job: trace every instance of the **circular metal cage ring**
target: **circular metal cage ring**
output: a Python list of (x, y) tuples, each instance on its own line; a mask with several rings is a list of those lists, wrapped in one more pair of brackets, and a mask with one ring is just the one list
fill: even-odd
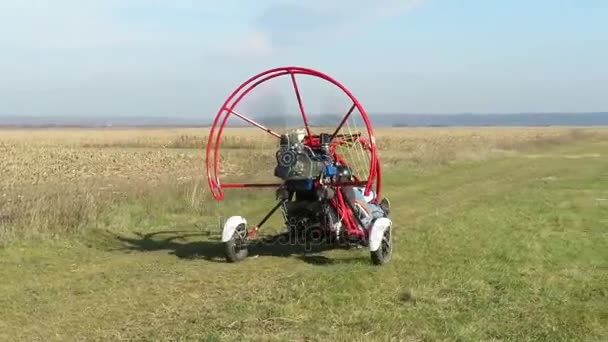
[(221, 184), (219, 177), (219, 153), (221, 142), (221, 137), (229, 117), (233, 115), (241, 119), (251, 125), (263, 130), (279, 139), (280, 134), (275, 132), (243, 114), (234, 110), (244, 97), (261, 84), (278, 77), (289, 76), (292, 84), (307, 135), (312, 136), (308, 120), (295, 75), (305, 75), (322, 79), (337, 87), (352, 101), (352, 105), (344, 115), (333, 133), (334, 137), (353, 113), (357, 109), (365, 125), (369, 139), (365, 144), (371, 155), (369, 169), (369, 176), (365, 183), (365, 193), (368, 194), (375, 185), (376, 198), (380, 198), (381, 186), (381, 176), (380, 165), (376, 151), (376, 143), (372, 125), (364, 108), (356, 97), (342, 84), (328, 75), (319, 71), (308, 68), (292, 66), (270, 69), (253, 76), (244, 82), (233, 91), (224, 102), (217, 112), (210, 131), (206, 148), (206, 164), (208, 183), (213, 197), (217, 200), (224, 200), (224, 188), (274, 187), (279, 184), (248, 184), (244, 183), (234, 184)]

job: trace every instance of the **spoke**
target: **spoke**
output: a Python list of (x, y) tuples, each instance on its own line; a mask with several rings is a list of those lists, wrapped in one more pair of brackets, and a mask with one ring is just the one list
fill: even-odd
[(312, 137), (308, 123), (307, 117), (305, 113), (302, 101), (297, 83), (295, 78), (295, 74), (294, 73), (290, 73), (294, 89), (298, 102), (300, 110), (308, 136)]
[(278, 138), (280, 138), (279, 134), (266, 127), (247, 117), (231, 109), (227, 108), (224, 109), (226, 110), (232, 114), (257, 127)]
[(332, 137), (330, 140), (331, 142), (335, 138), (337, 134), (341, 129), (344, 124), (352, 113), (356, 107), (355, 103), (353, 103), (349, 110), (345, 115), (340, 123), (332, 135)]

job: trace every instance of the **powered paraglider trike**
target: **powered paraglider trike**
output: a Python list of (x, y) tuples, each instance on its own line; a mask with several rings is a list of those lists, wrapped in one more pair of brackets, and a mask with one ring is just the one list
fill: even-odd
[[(251, 226), (244, 217), (237, 215), (229, 217), (223, 225), (222, 240), (225, 246), (226, 259), (231, 262), (239, 261), (247, 257), (249, 244), (256, 239), (257, 232), (273, 213), (280, 209), (288, 232), (298, 234), (305, 234), (309, 231), (321, 232), (332, 243), (368, 247), (373, 264), (383, 264), (389, 261), (392, 253), (392, 222), (389, 216), (390, 205), (388, 200), (382, 197), (380, 161), (376, 152), (376, 143), (372, 126), (365, 109), (349, 90), (330, 76), (312, 69), (300, 67), (282, 67), (265, 71), (250, 78), (233, 91), (221, 106), (213, 122), (206, 147), (206, 163), (208, 182), (213, 197), (219, 201), (224, 200), (225, 190), (237, 190), (256, 188), (276, 188), (276, 204), (259, 223)], [(224, 182), (220, 179), (222, 139), (229, 117), (236, 117), (243, 123), (258, 129), (277, 140), (273, 155), (269, 155), (274, 166), (273, 175), (277, 182)], [(258, 86), (273, 79), (282, 77), (290, 79), (302, 123), (281, 131), (277, 131), (249, 116), (236, 110), (237, 105)], [(320, 79), (339, 89), (348, 100), (350, 107), (344, 109), (335, 127), (318, 127), (311, 124), (310, 115), (306, 113), (298, 82), (299, 77), (310, 77)], [(363, 127), (353, 127), (348, 123), (357, 115)]]

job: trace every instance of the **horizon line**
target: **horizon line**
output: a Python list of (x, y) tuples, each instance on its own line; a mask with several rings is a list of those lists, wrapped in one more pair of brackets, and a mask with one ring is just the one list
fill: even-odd
[[(608, 110), (604, 111), (583, 111), (579, 112), (571, 111), (545, 111), (515, 112), (427, 112), (377, 112), (365, 111), (370, 115), (569, 115), (592, 114), (608, 114)], [(63, 114), (29, 115), (7, 114), (0, 114), (0, 118), (49, 118), (66, 117), (83, 119), (92, 118), (168, 118), (197, 119), (214, 118), (214, 116), (178, 115), (164, 114), (166, 115), (147, 115), (119, 114), (99, 115), (95, 114), (89, 115)], [(340, 114), (341, 113), (321, 112), (316, 113), (307, 113), (313, 115)], [(273, 115), (266, 115), (270, 117), (283, 116), (275, 114)]]

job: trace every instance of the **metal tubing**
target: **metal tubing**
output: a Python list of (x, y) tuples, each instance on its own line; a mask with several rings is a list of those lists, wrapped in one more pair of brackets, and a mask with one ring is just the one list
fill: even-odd
[(256, 229), (259, 229), (276, 211), (286, 200), (282, 200), (278, 202), (270, 211), (262, 220), (256, 227)]

